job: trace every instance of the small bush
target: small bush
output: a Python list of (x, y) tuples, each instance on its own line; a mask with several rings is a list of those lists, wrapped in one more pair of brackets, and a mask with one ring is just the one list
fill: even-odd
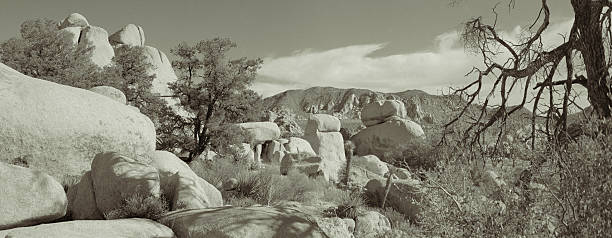
[(116, 209), (108, 212), (103, 215), (107, 219), (138, 218), (144, 218), (154, 220), (156, 220), (169, 211), (169, 203), (163, 196), (159, 197), (151, 196), (147, 196), (140, 193), (135, 193), (123, 199), (121, 205)]
[(388, 161), (395, 166), (403, 168), (409, 168), (413, 170), (419, 170), (423, 169), (428, 170), (436, 168), (436, 164), (440, 159), (440, 148), (436, 148), (426, 141), (418, 139), (409, 140), (401, 147), (398, 150), (384, 154)]
[(26, 155), (24, 156), (16, 157), (10, 161), (10, 164), (26, 168), (29, 168), (29, 161), (33, 160), (31, 155)]
[(327, 216), (329, 216), (354, 219), (362, 213), (365, 207), (365, 203), (362, 195), (360, 191), (354, 190), (356, 191), (346, 191), (339, 193), (339, 197), (335, 199), (335, 203), (339, 205), (338, 206), (328, 209), (325, 212)]

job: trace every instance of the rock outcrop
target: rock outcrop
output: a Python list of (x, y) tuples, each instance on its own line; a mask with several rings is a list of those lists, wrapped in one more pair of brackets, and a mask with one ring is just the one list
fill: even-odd
[(337, 118), (330, 115), (322, 114), (314, 114), (309, 120), (305, 132), (304, 139), (308, 141), (317, 155), (321, 157), (322, 159), (324, 174), (328, 176), (331, 181), (338, 181), (338, 172), (342, 167), (346, 160), (344, 150), (344, 142), (342, 136), (339, 131), (340, 129), (340, 122)]
[(332, 176), (324, 169), (324, 165), (322, 157), (317, 156), (308, 156), (304, 154), (286, 154), (282, 160), (280, 164), (280, 173), (283, 175), (287, 175), (290, 170), (296, 170), (307, 175), (311, 177), (323, 176), (325, 179), (329, 179)]
[(127, 102), (125, 94), (120, 90), (113, 87), (107, 86), (97, 86), (90, 89), (89, 90), (91, 91), (110, 98), (122, 104), (127, 104)]
[(89, 24), (86, 18), (82, 15), (78, 13), (72, 13), (62, 21), (59, 26), (59, 29), (63, 29), (69, 27), (85, 27), (89, 26)]
[(169, 228), (161, 224), (148, 219), (134, 218), (128, 219), (106, 220), (82, 220), (45, 224), (29, 227), (18, 228), (0, 231), (0, 237), (13, 238), (101, 238), (114, 237), (137, 238), (171, 238), (175, 237), (174, 232)]
[(108, 32), (104, 29), (100, 27), (94, 26), (90, 26), (82, 28), (79, 44), (84, 44), (89, 47), (89, 46), (93, 47), (92, 57), (91, 58), (92, 62), (100, 67), (103, 67), (108, 65), (112, 62), (112, 58), (115, 56), (114, 51), (112, 47), (108, 41)]
[(355, 144), (356, 148), (355, 154), (360, 155), (377, 155), (381, 160), (386, 160), (386, 153), (402, 149), (402, 145), (411, 140), (421, 140), (426, 137), (421, 126), (415, 122), (405, 118), (406, 112), (402, 102), (394, 100), (389, 100), (385, 101), (378, 101), (365, 106), (362, 120), (367, 127), (351, 137), (351, 141)]
[(368, 211), (360, 215), (355, 218), (355, 237), (379, 237), (387, 232), (391, 231), (391, 224), (388, 218), (378, 212), (374, 211)]
[(379, 158), (374, 155), (366, 155), (364, 156), (354, 156), (352, 159), (352, 165), (356, 167), (360, 167), (365, 169), (378, 175), (383, 176), (389, 171), (388, 165), (384, 162), (382, 162)]
[(13, 165), (7, 164), (0, 162), (0, 230), (17, 227), (34, 225), (55, 220), (64, 216), (66, 212), (67, 204), (67, 199), (61, 184), (52, 177), (40, 171)]
[(103, 67), (110, 64), (115, 54), (113, 48), (108, 40), (108, 33), (105, 29), (96, 26), (90, 25), (85, 17), (77, 13), (72, 13), (62, 21), (58, 28), (61, 32), (68, 34), (74, 45), (81, 45), (85, 47), (92, 47), (93, 49), (91, 57), (91, 61), (99, 67)]
[[(145, 54), (148, 63), (154, 66), (148, 70), (149, 75), (155, 74), (155, 77), (152, 83), (152, 92), (162, 95), (172, 95), (171, 91), (168, 87), (168, 83), (176, 81), (177, 77), (170, 62), (165, 53), (151, 46), (144, 46)], [(166, 98), (171, 106), (172, 105), (176, 104), (178, 101), (172, 98)]]
[[(253, 149), (254, 157), (254, 161), (256, 164), (260, 164), (266, 160), (270, 162), (271, 158), (263, 158), (268, 156), (264, 151), (263, 143), (267, 143), (276, 140), (280, 138), (280, 129), (275, 123), (271, 122), (248, 122), (246, 123), (239, 123), (235, 125), (235, 126), (248, 133), (252, 136), (252, 143), (251, 148)], [(271, 154), (269, 155), (274, 155), (274, 150)]]
[(286, 149), (287, 153), (303, 153), (307, 154), (311, 156), (316, 156), (316, 154), (309, 142), (304, 139), (297, 137), (290, 137), (288, 143), (284, 145), (285, 149)]
[(405, 105), (401, 101), (397, 100), (386, 100), (382, 101), (376, 101), (372, 103), (365, 105), (362, 110), (361, 115), (361, 119), (365, 126), (370, 126), (380, 124), (388, 121), (393, 118), (406, 118), (406, 114), (407, 116)]
[(142, 27), (134, 24), (128, 24), (118, 31), (114, 33), (109, 37), (109, 41), (112, 45), (123, 44), (131, 46), (144, 46), (145, 42), (144, 29), (143, 31)]
[(254, 144), (261, 144), (267, 141), (275, 140), (280, 137), (280, 129), (275, 123), (271, 122), (249, 122), (245, 123), (240, 123), (235, 125), (248, 132), (253, 136)]
[(0, 90), (3, 95), (0, 100), (0, 161), (10, 161), (16, 158), (29, 155), (31, 159), (27, 162), (31, 167), (40, 169), (58, 178), (66, 174), (79, 175), (90, 169), (91, 162), (96, 154), (106, 151), (116, 151), (130, 157), (135, 158), (155, 150), (156, 137), (154, 125), (149, 118), (109, 98), (87, 90), (75, 88), (29, 77), (18, 72), (0, 63)]

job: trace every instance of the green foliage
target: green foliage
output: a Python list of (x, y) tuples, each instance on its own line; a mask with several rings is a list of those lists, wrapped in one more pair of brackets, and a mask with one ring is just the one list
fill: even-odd
[(230, 123), (243, 122), (261, 117), (262, 107), (261, 97), (248, 88), (255, 78), (257, 71), (262, 63), (262, 59), (248, 59), (244, 58), (227, 60), (226, 53), (237, 45), (228, 39), (215, 38), (211, 40), (203, 40), (192, 46), (182, 43), (171, 51), (179, 58), (172, 63), (179, 76), (179, 80), (169, 85), (176, 97), (180, 99), (180, 106), (191, 115), (184, 122), (184, 126), (189, 129), (191, 143), (184, 144), (182, 148), (190, 152), (189, 159), (190, 161), (207, 149), (212, 142), (211, 132), (217, 128)]
[(166, 213), (168, 212), (169, 202), (163, 197), (157, 197), (148, 195), (144, 195), (140, 193), (135, 193), (123, 199), (121, 205), (116, 209), (108, 212), (104, 214), (104, 218), (111, 220), (111, 219), (134, 218), (144, 218), (153, 220), (157, 220)]
[(100, 85), (107, 80), (107, 74), (99, 69), (90, 59), (92, 48), (79, 45), (75, 47), (68, 34), (57, 30), (57, 22), (46, 19), (35, 19), (26, 21), (21, 26), (20, 33), (20, 37), (14, 37), (0, 44), (0, 61), (10, 67), (20, 72), (33, 77), (75, 87), (84, 88), (89, 88)]

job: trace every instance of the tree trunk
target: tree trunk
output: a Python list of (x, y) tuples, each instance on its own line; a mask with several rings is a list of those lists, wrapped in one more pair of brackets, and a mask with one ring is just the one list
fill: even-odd
[(392, 170), (390, 170), (388, 174), (387, 182), (386, 183), (384, 195), (382, 201), (381, 208), (384, 209), (385, 209), (386, 201), (392, 185), (393, 175), (394, 177), (394, 171)]
[(608, 70), (604, 48), (604, 42), (602, 38), (602, 26), (599, 21), (603, 7), (601, 3), (597, 3), (589, 0), (571, 0), (575, 15), (575, 26), (578, 34), (578, 38), (576, 48), (581, 54), (583, 58), (587, 75), (586, 87), (588, 92), (589, 101), (600, 118), (611, 118), (612, 96), (609, 84), (610, 77)]

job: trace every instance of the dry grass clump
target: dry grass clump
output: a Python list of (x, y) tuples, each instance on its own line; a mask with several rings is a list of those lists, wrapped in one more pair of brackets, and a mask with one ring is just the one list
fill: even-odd
[(144, 195), (141, 193), (135, 193), (123, 199), (121, 204), (118, 208), (111, 211), (105, 213), (104, 216), (107, 219), (139, 218), (144, 218), (154, 220), (158, 219), (162, 216), (169, 211), (169, 203), (163, 196), (159, 197), (148, 195)]

